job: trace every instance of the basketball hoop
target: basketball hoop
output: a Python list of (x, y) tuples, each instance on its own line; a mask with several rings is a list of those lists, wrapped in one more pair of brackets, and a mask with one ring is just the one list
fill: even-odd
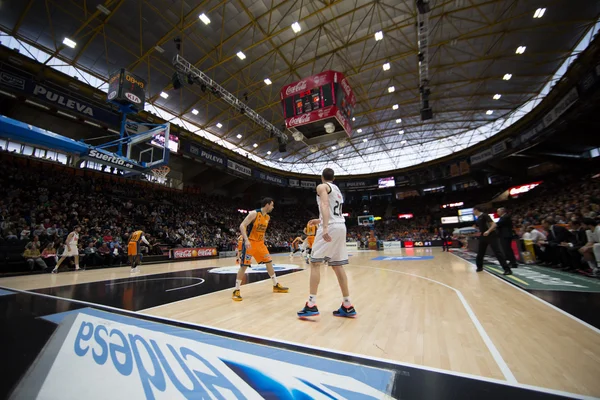
[(158, 181), (162, 183), (166, 182), (166, 178), (169, 173), (171, 169), (167, 166), (166, 165), (159, 167), (151, 170), (151, 171), (153, 175), (157, 180)]

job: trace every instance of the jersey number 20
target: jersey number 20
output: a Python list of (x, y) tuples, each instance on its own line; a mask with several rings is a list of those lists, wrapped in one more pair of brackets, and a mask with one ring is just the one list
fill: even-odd
[(334, 210), (333, 212), (334, 216), (340, 216), (342, 213), (342, 204), (338, 201), (335, 202)]

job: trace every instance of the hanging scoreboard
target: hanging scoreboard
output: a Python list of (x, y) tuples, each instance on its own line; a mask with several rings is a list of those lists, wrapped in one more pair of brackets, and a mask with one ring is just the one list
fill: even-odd
[(135, 109), (139, 111), (144, 109), (145, 101), (145, 94), (146, 82), (142, 79), (124, 69), (120, 69), (110, 75), (108, 93), (107, 97), (108, 101), (126, 105), (132, 105)]

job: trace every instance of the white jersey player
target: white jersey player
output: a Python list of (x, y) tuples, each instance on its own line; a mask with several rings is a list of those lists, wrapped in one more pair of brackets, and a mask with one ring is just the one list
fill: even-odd
[(68, 236), (65, 242), (65, 248), (62, 254), (60, 259), (57, 263), (55, 267), (52, 271), (52, 273), (58, 273), (58, 270), (64, 260), (68, 257), (75, 257), (75, 262), (76, 270), (80, 270), (79, 263), (79, 254), (78, 245), (79, 233), (81, 229), (79, 226), (76, 226), (72, 232)]
[(317, 201), (319, 208), (319, 219), (311, 220), (309, 225), (319, 225), (311, 252), (310, 295), (305, 307), (297, 313), (300, 318), (320, 315), (316, 303), (316, 299), (318, 287), (320, 280), (320, 266), (322, 262), (327, 262), (334, 270), (343, 295), (343, 304), (339, 309), (333, 312), (333, 316), (346, 317), (356, 317), (356, 311), (352, 305), (349, 295), (348, 280), (343, 265), (348, 264), (348, 254), (346, 244), (346, 226), (342, 211), (344, 201), (340, 189), (333, 183), (334, 177), (334, 170), (327, 168), (322, 171), (322, 183), (317, 188)]

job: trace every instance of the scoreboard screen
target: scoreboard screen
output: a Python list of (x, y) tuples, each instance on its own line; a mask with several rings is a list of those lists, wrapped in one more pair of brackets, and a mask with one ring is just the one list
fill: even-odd
[(138, 110), (143, 110), (145, 102), (145, 94), (146, 82), (142, 79), (124, 69), (120, 69), (109, 76), (109, 85), (107, 99), (110, 101), (122, 104), (129, 104), (134, 106)]

